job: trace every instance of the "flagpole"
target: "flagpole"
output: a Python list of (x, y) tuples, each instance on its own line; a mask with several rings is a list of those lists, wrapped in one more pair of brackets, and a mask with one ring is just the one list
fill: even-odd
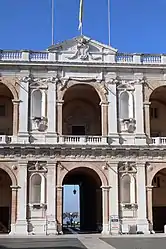
[(111, 8), (110, 4), (110, 0), (108, 0), (108, 43), (110, 47), (111, 45), (111, 12), (110, 8)]
[(54, 45), (54, 27), (55, 29), (54, 24), (54, 0), (50, 0), (52, 1), (51, 4), (52, 20), (52, 45)]

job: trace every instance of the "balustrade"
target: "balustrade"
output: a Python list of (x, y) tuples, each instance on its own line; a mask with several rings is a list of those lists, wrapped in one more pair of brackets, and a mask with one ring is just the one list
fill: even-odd
[[(48, 61), (53, 61), (57, 62), (57, 55), (56, 57), (57, 52), (41, 51), (19, 51), (5, 50), (1, 50), (0, 53), (0, 61), (31, 61), (38, 62), (42, 61), (44, 62)], [(166, 64), (166, 55), (162, 54), (163, 55), (157, 54), (142, 54), (122, 53), (116, 53), (113, 61), (118, 64), (120, 63), (127, 64)], [(98, 62), (101, 63), (101, 61)]]

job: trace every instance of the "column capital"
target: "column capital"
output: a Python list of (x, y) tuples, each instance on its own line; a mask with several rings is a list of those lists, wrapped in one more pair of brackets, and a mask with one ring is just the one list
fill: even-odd
[(63, 105), (64, 104), (64, 100), (56, 100), (57, 105)]
[(144, 107), (149, 107), (151, 103), (151, 102), (146, 101), (144, 102), (143, 103)]
[(56, 188), (58, 191), (62, 191), (63, 190), (63, 186), (56, 186)]
[(22, 101), (18, 99), (12, 99), (13, 104), (17, 105), (21, 103)]
[(101, 189), (104, 191), (108, 191), (113, 187), (109, 186), (101, 186)]
[(18, 186), (12, 186), (14, 185), (10, 186), (10, 188), (13, 190), (11, 191), (16, 191), (21, 188)]
[(149, 185), (151, 186), (146, 186), (146, 190), (148, 191), (152, 191), (154, 187), (155, 186)]

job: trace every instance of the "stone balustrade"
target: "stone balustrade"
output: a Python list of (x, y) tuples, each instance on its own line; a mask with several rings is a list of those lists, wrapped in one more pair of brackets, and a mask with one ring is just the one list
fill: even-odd
[[(108, 137), (100, 136), (78, 136), (65, 135), (61, 136), (57, 136), (57, 139), (55, 139), (55, 143), (53, 144), (62, 144), (81, 145), (108, 145)], [(21, 143), (18, 138), (17, 136), (0, 135), (0, 144), (19, 144)], [(166, 137), (153, 137), (152, 136), (150, 145), (154, 145), (158, 146), (166, 145)], [(47, 140), (44, 139), (44, 143), (48, 144), (47, 143)], [(35, 143), (41, 143), (41, 141), (36, 141)], [(33, 145), (33, 142), (31, 142), (32, 143)]]
[[(0, 50), (0, 62), (6, 61), (9, 62), (9, 61), (14, 62), (24, 61), (29, 62), (50, 62), (67, 61), (67, 59), (61, 58), (60, 54), (58, 57), (58, 51), (53, 52), (45, 51), (20, 51), (4, 50)], [(120, 53), (116, 53), (111, 59), (110, 63), (125, 64), (166, 64), (166, 55), (164, 54), (140, 54)], [(101, 60), (98, 60), (99, 63), (101, 63)], [(109, 59), (107, 61), (109, 64)], [(97, 63), (97, 62), (98, 61), (94, 62)]]

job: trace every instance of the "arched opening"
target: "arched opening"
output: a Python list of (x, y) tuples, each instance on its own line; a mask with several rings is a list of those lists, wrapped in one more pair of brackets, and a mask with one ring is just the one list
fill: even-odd
[(2, 83), (0, 83), (0, 135), (12, 135), (13, 133), (13, 104), (12, 102), (13, 96), (11, 92), (8, 88), (7, 86), (6, 86)]
[(154, 231), (159, 232), (164, 232), (164, 225), (166, 225), (166, 168), (163, 169), (157, 172), (153, 179), (152, 184), (153, 187), (152, 192), (152, 201), (153, 219), (153, 227)]
[(101, 101), (96, 91), (92, 86), (84, 84), (78, 84), (69, 88), (64, 95), (63, 116), (63, 135), (101, 135), (101, 108), (100, 103)]
[[(101, 186), (102, 184), (100, 179), (97, 173), (93, 170), (89, 168), (80, 167), (72, 170), (68, 172), (63, 181), (63, 186), (68, 185), (78, 185), (79, 187), (79, 204), (80, 210), (78, 210), (79, 215), (80, 219), (80, 224), (79, 231), (82, 232), (101, 232), (102, 228), (102, 191)], [(71, 198), (68, 196), (64, 197), (67, 198)], [(76, 210), (70, 210), (71, 212)]]
[(150, 131), (151, 137), (166, 137), (166, 114), (165, 116), (166, 108), (166, 100), (165, 95), (166, 97), (166, 86), (163, 86), (156, 88), (152, 93), (149, 100), (151, 104), (150, 107)]
[(0, 169), (0, 233), (6, 233), (10, 232), (11, 218), (11, 213), (12, 195), (12, 190), (10, 186), (12, 185), (12, 183), (11, 179), (7, 173), (4, 170)]

